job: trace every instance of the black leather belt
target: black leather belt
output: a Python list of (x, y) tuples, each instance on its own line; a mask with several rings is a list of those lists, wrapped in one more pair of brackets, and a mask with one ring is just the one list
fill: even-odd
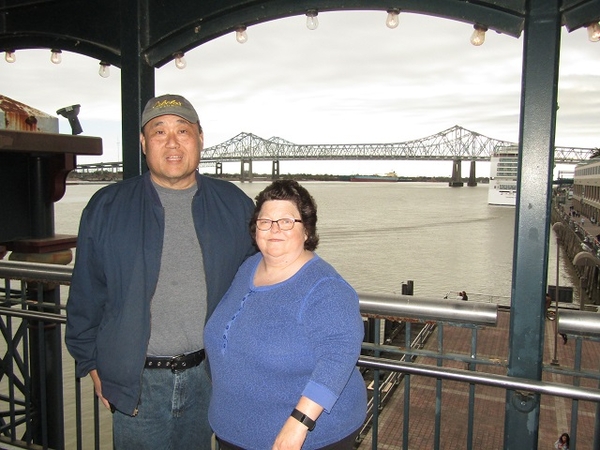
[(199, 365), (205, 358), (205, 349), (200, 350), (192, 353), (169, 357), (146, 357), (145, 368), (158, 369), (171, 369), (173, 372), (178, 371), (182, 371)]

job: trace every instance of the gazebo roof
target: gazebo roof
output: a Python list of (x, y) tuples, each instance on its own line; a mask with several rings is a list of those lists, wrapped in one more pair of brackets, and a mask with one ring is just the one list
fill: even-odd
[[(600, 16), (600, 0), (304, 0), (0, 0), (0, 51), (39, 48), (73, 51), (121, 68), (121, 94), (122, 135), (124, 178), (138, 176), (144, 169), (139, 145), (140, 119), (144, 104), (155, 94), (155, 69), (174, 59), (176, 55), (235, 30), (268, 21), (318, 11), (382, 11), (399, 10), (459, 21), (523, 39), (521, 98), (519, 117), (519, 161), (521, 173), (518, 191), (511, 293), (511, 327), (507, 373), (511, 376), (540, 380), (543, 362), (543, 318), (540, 314), (547, 281), (553, 154), (557, 108), (561, 28), (570, 31), (599, 22)], [(539, 395), (512, 391), (507, 393), (504, 442), (507, 448), (537, 448), (540, 412)], [(12, 181), (25, 178), (18, 172), (33, 172), (27, 167), (2, 163), (2, 178), (12, 191), (1, 198), (8, 202), (1, 211), (11, 211), (4, 220), (15, 219), (14, 205), (26, 205), (27, 199), (21, 198), (29, 191)], [(31, 223), (25, 209), (21, 223)], [(47, 229), (52, 220), (40, 221)]]
[[(347, 10), (388, 10), (392, 8), (478, 24), (499, 32), (518, 37), (524, 29), (527, 9), (525, 0), (481, 0), (471, 3), (463, 0), (399, 0), (392, 2), (363, 0), (312, 2), (289, 0), (252, 1), (226, 0), (211, 1), (181, 0), (170, 2), (158, 0), (5, 0), (0, 3), (0, 51), (39, 48), (66, 50), (86, 55), (119, 67), (123, 65), (122, 59), (128, 48), (139, 48), (140, 59), (150, 67), (159, 67), (173, 59), (175, 54), (186, 51), (238, 28), (284, 17), (304, 14), (310, 10), (324, 11)], [(600, 0), (562, 0), (561, 22), (570, 32), (600, 18)]]

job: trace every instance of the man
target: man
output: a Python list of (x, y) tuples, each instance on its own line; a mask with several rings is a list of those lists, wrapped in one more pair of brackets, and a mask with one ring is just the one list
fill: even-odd
[(149, 100), (143, 112), (140, 141), (150, 172), (103, 188), (94, 195), (84, 210), (81, 218), (75, 264), (67, 307), (66, 345), (77, 362), (77, 376), (91, 375), (97, 397), (113, 412), (113, 437), (115, 449), (210, 449), (211, 432), (207, 418), (210, 388), (203, 347), (203, 325), (229, 286), (240, 264), (255, 251), (247, 228), (254, 206), (252, 200), (231, 183), (202, 176), (197, 172), (204, 138), (196, 111), (185, 98), (175, 95), (166, 95)]

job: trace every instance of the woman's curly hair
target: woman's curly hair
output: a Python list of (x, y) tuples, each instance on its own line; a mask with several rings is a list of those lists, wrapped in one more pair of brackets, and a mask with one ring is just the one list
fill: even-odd
[(276, 180), (268, 186), (256, 196), (256, 206), (249, 225), (251, 235), (255, 243), (256, 225), (256, 221), (264, 203), (271, 200), (283, 200), (290, 201), (295, 204), (300, 213), (303, 226), (304, 226), (307, 238), (304, 243), (304, 250), (314, 251), (318, 247), (319, 239), (316, 228), (317, 218), (317, 207), (313, 198), (306, 189), (294, 180)]

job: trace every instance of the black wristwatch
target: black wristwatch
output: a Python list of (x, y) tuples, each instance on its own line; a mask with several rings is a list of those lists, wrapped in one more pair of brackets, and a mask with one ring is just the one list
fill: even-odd
[(315, 427), (316, 423), (317, 422), (313, 420), (305, 414), (294, 408), (291, 414), (291, 417), (295, 418), (297, 420), (308, 428), (308, 431), (312, 431)]

